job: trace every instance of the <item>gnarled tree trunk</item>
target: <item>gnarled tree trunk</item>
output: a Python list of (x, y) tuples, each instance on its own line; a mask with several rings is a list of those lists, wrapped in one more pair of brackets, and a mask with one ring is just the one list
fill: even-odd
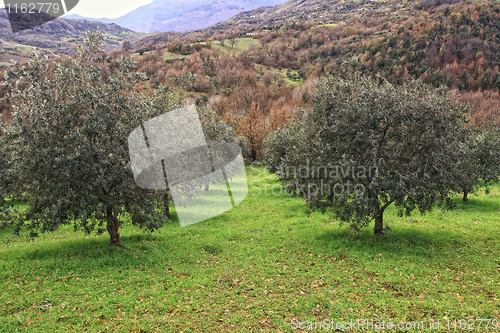
[(113, 210), (110, 206), (107, 209), (107, 229), (109, 234), (111, 238), (111, 242), (110, 245), (121, 246), (120, 240), (119, 238), (120, 236), (118, 232), (119, 228), (119, 221), (117, 217), (113, 214)]
[(382, 209), (378, 209), (375, 216), (375, 221), (374, 234), (377, 235), (382, 235), (384, 234), (383, 217), (383, 211)]
[(377, 208), (377, 210), (375, 214), (375, 221), (374, 234), (377, 235), (385, 235), (386, 231), (389, 228), (384, 228), (383, 219), (383, 214), (386, 208), (390, 205), (396, 200), (392, 199), (381, 207)]
[(463, 201), (468, 201), (468, 193), (465, 189), (463, 192)]

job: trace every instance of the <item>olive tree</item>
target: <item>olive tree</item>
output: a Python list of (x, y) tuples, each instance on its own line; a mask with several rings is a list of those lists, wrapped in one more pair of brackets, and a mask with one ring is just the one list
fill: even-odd
[(24, 67), (16, 66), (5, 77), (9, 90), (6, 98), (14, 110), (12, 122), (7, 128), (7, 147), (11, 153), (10, 159), (17, 178), (15, 185), (30, 197), (29, 205), (24, 218), (17, 226), (27, 225), (31, 236), (36, 236), (39, 232), (52, 231), (65, 224), (72, 224), (88, 233), (96, 229), (99, 234), (107, 230), (111, 237), (111, 244), (120, 246), (119, 221), (126, 215), (130, 217), (133, 224), (151, 230), (157, 229), (165, 218), (155, 210), (157, 198), (136, 186), (130, 165), (127, 139), (131, 131), (168, 104), (168, 97), (147, 99), (133, 91), (133, 84), (142, 78), (134, 69), (138, 65), (129, 58), (120, 57), (119, 68), (108, 78), (101, 77), (103, 37), (99, 30), (86, 33), (85, 45), (80, 45), (77, 55), (73, 58), (51, 62), (44, 58), (36, 58)]
[[(9, 157), (5, 149), (0, 149), (0, 208), (5, 198), (8, 195), (9, 181), (10, 180), (8, 175), (10, 167)], [(0, 119), (0, 147), (5, 147), (5, 125)]]
[(471, 134), (469, 140), (459, 146), (458, 153), (459, 157), (458, 161), (457, 176), (457, 192), (463, 193), (463, 201), (468, 201), (468, 194), (476, 192), (480, 188), (485, 186), (488, 192), (488, 186), (498, 182), (500, 177), (500, 129), (494, 125), (490, 125), (484, 129), (474, 129)]
[(300, 195), (306, 199), (310, 207), (324, 212), (329, 208), (338, 219), (357, 230), (375, 220), (374, 234), (384, 234), (384, 210), (393, 203), (401, 215), (409, 215), (416, 209), (425, 212), (431, 210), (436, 202), (452, 206), (449, 196), (456, 183), (457, 148), (461, 142), (465, 142), (468, 134), (464, 124), (464, 116), (470, 110), (465, 106), (451, 101), (446, 95), (444, 90), (437, 90), (419, 81), (409, 81), (400, 86), (395, 86), (380, 78), (373, 79), (360, 73), (360, 61), (355, 57), (342, 63), (340, 75), (324, 78), (318, 83), (312, 110), (271, 136), (267, 141), (267, 158), (278, 177), (284, 181), (285, 191)]
[(199, 113), (202, 126), (203, 130), (205, 136), (208, 141), (219, 142), (226, 142), (235, 143), (239, 142), (240, 138), (236, 136), (235, 130), (221, 119), (215, 113), (208, 109), (204, 107), (199, 108)]
[[(13, 212), (13, 205), (9, 201), (5, 200), (15, 194), (13, 183), (14, 178), (15, 178), (12, 172), (11, 164), (8, 152), (6, 149), (0, 149), (0, 229), (9, 222), (12, 222)], [(5, 124), (0, 120), (0, 147), (5, 147), (6, 145)]]

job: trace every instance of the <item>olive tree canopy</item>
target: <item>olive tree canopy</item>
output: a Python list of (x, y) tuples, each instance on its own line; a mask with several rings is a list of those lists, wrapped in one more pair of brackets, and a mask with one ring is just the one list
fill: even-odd
[(419, 81), (406, 82), (401, 86), (395, 86), (380, 78), (376, 79), (359, 74), (360, 62), (356, 57), (343, 62), (339, 76), (323, 78), (319, 83), (313, 102), (313, 110), (302, 114), (288, 126), (271, 135), (267, 141), (267, 156), (270, 166), (285, 183), (285, 190), (299, 194), (307, 200), (311, 208), (325, 211), (328, 207), (341, 222), (348, 223), (357, 230), (375, 220), (374, 234), (384, 234), (383, 216), (385, 209), (392, 204), (396, 205), (400, 214), (408, 215), (414, 210), (429, 211), (437, 201), (452, 204), (449, 195), (456, 185), (457, 146), (469, 136), (463, 122), (468, 108), (450, 100), (444, 90), (437, 90)]
[(456, 191), (463, 194), (463, 201), (468, 201), (468, 194), (476, 192), (480, 187), (485, 187), (488, 193), (488, 186), (497, 183), (500, 177), (500, 129), (491, 123), (487, 128), (479, 129), (475, 128), (471, 133), (468, 141), (460, 145), (458, 151), (459, 158), (458, 163)]
[(130, 165), (127, 139), (131, 131), (156, 113), (165, 111), (169, 104), (168, 91), (160, 89), (161, 96), (148, 99), (133, 91), (133, 85), (141, 76), (133, 70), (137, 65), (129, 58), (120, 57), (118, 69), (108, 78), (101, 76), (101, 67), (106, 65), (102, 55), (103, 35), (97, 30), (86, 34), (85, 45), (80, 46), (77, 55), (73, 58), (51, 62), (39, 56), (23, 67), (16, 66), (5, 77), (10, 91), (6, 98), (12, 105), (14, 110), (12, 122), (7, 129), (6, 149), (11, 153), (10, 157), (16, 178), (16, 186), (31, 199), (24, 219), (18, 224), (18, 228), (25, 224), (33, 237), (39, 232), (52, 231), (64, 224), (73, 224), (86, 232), (108, 230), (113, 245), (120, 246), (119, 225), (124, 213), (129, 213), (132, 223), (152, 231), (162, 225), (163, 217), (157, 213), (156, 204), (158, 198), (135, 185)]

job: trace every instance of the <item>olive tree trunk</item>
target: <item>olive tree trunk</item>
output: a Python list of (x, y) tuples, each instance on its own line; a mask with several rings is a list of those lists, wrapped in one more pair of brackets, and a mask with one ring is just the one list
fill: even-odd
[(110, 206), (108, 209), (107, 207), (107, 230), (110, 236), (111, 240), (111, 241), (110, 245), (121, 246), (122, 246), (120, 242), (120, 236), (118, 232), (119, 228), (119, 221), (117, 217), (113, 214), (113, 210)]
[(374, 234), (377, 235), (382, 235), (384, 234), (383, 215), (383, 209), (378, 209), (375, 215), (375, 219)]
[(377, 208), (374, 218), (375, 218), (374, 234), (377, 235), (385, 235), (386, 229), (385, 231), (383, 220), (383, 214), (386, 208), (392, 204), (392, 203), (396, 200), (392, 199), (381, 207)]

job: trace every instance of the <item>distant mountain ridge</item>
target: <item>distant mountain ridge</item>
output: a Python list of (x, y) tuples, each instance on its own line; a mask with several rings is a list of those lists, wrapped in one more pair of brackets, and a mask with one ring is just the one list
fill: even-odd
[(99, 22), (109, 24), (113, 23), (112, 20), (113, 19), (105, 18), (92, 18), (86, 17), (76, 14), (71, 14), (69, 15), (63, 16), (63, 19), (76, 20), (84, 20), (92, 22)]
[(220, 22), (225, 21), (242, 12), (251, 10), (262, 7), (279, 5), (285, 2), (285, 0), (250, 0), (248, 1), (240, 0), (156, 0), (149, 4), (138, 8), (125, 15), (115, 19), (101, 18), (86, 18), (76, 14), (64, 16), (65, 19), (84, 19), (88, 21), (97, 21), (110, 24), (114, 23), (122, 27), (138, 32), (164, 32), (171, 31), (182, 32), (205, 28)]
[(53, 58), (76, 53), (77, 44), (83, 42), (85, 31), (91, 31), (98, 27), (104, 34), (105, 50), (109, 52), (121, 46), (122, 42), (126, 40), (133, 41), (143, 36), (114, 24), (108, 24), (97, 22), (91, 22), (83, 20), (69, 20), (58, 18), (34, 28), (15, 33), (12, 32), (11, 26), (5, 9), (0, 9), (0, 67), (9, 65), (10, 58), (21, 63), (29, 60), (33, 51), (46, 55)]

